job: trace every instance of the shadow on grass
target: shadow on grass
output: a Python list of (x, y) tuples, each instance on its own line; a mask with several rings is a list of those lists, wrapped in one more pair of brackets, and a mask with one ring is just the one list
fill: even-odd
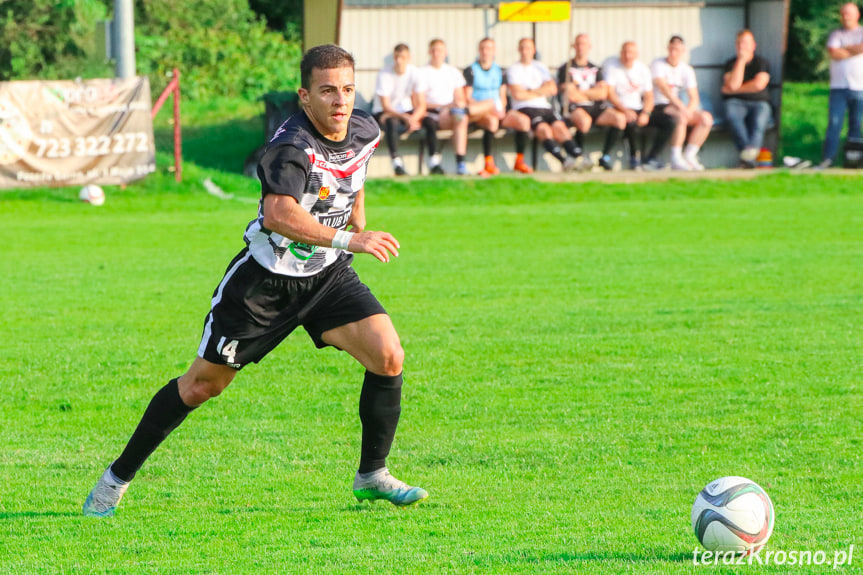
[(531, 564), (546, 563), (595, 562), (655, 563), (659, 562), (676, 563), (684, 563), (691, 562), (693, 557), (692, 552), (669, 552), (663, 549), (657, 549), (637, 552), (593, 551), (554, 553), (545, 553), (539, 554), (526, 551), (517, 551), (489, 557), (473, 556), (474, 561), (478, 564), (508, 564), (527, 563)]

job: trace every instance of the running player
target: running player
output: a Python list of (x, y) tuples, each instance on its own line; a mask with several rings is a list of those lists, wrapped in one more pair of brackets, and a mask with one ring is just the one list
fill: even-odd
[[(546, 66), (535, 59), (536, 50), (534, 41), (530, 38), (522, 38), (518, 45), (520, 60), (507, 68), (507, 81), (511, 97), (512, 114), (508, 115), (504, 120), (503, 126), (516, 130), (516, 141), (517, 149), (516, 170), (520, 164), (524, 164), (523, 154), (525, 149), (520, 149), (519, 133), (525, 133), (532, 128), (536, 137), (543, 145), (545, 149), (561, 162), (564, 171), (570, 171), (576, 167), (576, 159), (580, 155), (567, 127), (560, 116), (552, 108), (548, 98), (557, 95), (557, 85)], [(565, 152), (560, 148), (563, 143)]]
[[(683, 38), (676, 34), (669, 41), (667, 58), (656, 58), (651, 65), (655, 106), (652, 114), (667, 114), (677, 117), (678, 121), (670, 142), (671, 166), (673, 170), (704, 170), (703, 166), (698, 159), (697, 154), (710, 132), (714, 120), (710, 113), (699, 109), (700, 101), (695, 72), (692, 66), (683, 61), (686, 50)], [(691, 129), (687, 142), (687, 128)], [(687, 144), (684, 151), (683, 143)]]
[(274, 135), (257, 169), (263, 189), (257, 217), (247, 226), (244, 238), (247, 246), (234, 258), (214, 293), (196, 358), (185, 375), (172, 380), (155, 394), (122, 454), (104, 471), (83, 505), (85, 516), (111, 517), (130, 482), (149, 456), (192, 410), (221, 393), (242, 367), (261, 359), (298, 326), (303, 326), (317, 347), (333, 346), (352, 355), (366, 370), (359, 402), (362, 429), (361, 458), (352, 488), (358, 500), (385, 499), (399, 506), (415, 503), (429, 497), (424, 489), (409, 486), (390, 475), (385, 464), (400, 415), (403, 352), (399, 338), (386, 311), (350, 267), (354, 253), (369, 253), (384, 263), (398, 254), (399, 243), (387, 232), (365, 230), (364, 183), (367, 165), (380, 141), (380, 130), (369, 114), (355, 109), (354, 61), (351, 55), (333, 44), (311, 48), (301, 61), (301, 87), (298, 91), (304, 109), (287, 120)]
[(495, 61), (495, 44), (493, 39), (486, 37), (478, 43), (478, 59), (464, 70), (465, 85), (465, 96), (467, 101), (469, 122), (475, 124), (483, 129), (483, 139), (484, 169), (478, 174), (485, 177), (499, 174), (499, 169), (495, 166), (492, 149), (495, 135), (506, 114), (507, 98), (504, 72)]
[[(576, 149), (583, 153), (584, 147), (584, 135), (588, 133), (594, 124), (614, 128), (622, 133), (626, 126), (626, 120), (624, 114), (606, 104), (609, 88), (603, 77), (602, 69), (588, 59), (592, 45), (588, 35), (583, 33), (576, 36), (573, 45), (575, 57), (558, 69), (558, 82), (568, 104), (569, 119), (577, 130), (575, 137)], [(606, 169), (611, 169), (610, 152), (617, 142), (607, 138), (602, 153), (600, 164)], [(581, 168), (586, 169), (590, 167), (590, 161), (586, 158)]]

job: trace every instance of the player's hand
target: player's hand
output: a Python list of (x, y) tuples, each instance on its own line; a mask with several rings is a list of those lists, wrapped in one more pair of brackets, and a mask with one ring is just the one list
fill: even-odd
[(348, 250), (354, 253), (365, 253), (370, 254), (383, 262), (390, 262), (390, 255), (397, 257), (400, 245), (394, 236), (386, 232), (374, 231), (365, 231), (356, 234), (351, 238)]
[(638, 113), (634, 110), (627, 108), (623, 110), (627, 124), (634, 122), (638, 119)]
[(421, 124), (419, 120), (412, 116), (407, 116), (407, 123), (408, 133), (411, 133), (417, 131), (421, 128)]
[(650, 119), (650, 115), (643, 111), (638, 114), (637, 119), (637, 125), (640, 127), (644, 127), (649, 123)]

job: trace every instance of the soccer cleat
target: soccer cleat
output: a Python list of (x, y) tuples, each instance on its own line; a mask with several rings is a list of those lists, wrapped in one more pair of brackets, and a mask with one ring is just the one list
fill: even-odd
[(479, 176), (486, 177), (497, 175), (501, 172), (495, 165), (493, 160), (490, 156), (485, 159), (485, 165), (482, 171), (479, 172)]
[(533, 169), (525, 162), (523, 161), (516, 161), (513, 168), (515, 172), (519, 172), (525, 174), (529, 174), (533, 173)]
[(123, 482), (117, 479), (111, 471), (109, 466), (99, 479), (87, 498), (82, 509), (83, 515), (91, 517), (112, 517), (120, 501), (129, 485), (129, 482)]
[(392, 159), (393, 171), (396, 176), (401, 176), (406, 175), (406, 172), (402, 158), (398, 156)]
[(653, 158), (645, 162), (642, 167), (644, 171), (660, 171), (665, 169), (665, 164), (661, 161), (655, 158)]
[(577, 166), (577, 159), (570, 157), (566, 157), (562, 163), (562, 167), (564, 172), (571, 172), (575, 170)]
[(457, 175), (467, 175), (468, 173), (467, 167), (465, 162), (463, 161), (457, 163), (457, 169), (456, 171)]
[(445, 173), (441, 165), (439, 164), (432, 166), (430, 169), (430, 173), (436, 175), (444, 175)]
[(357, 473), (353, 483), (353, 493), (359, 502), (365, 501), (386, 500), (397, 506), (405, 506), (415, 504), (428, 498), (428, 492), (419, 487), (412, 487), (392, 476), (385, 467), (370, 473), (364, 474)]
[(636, 157), (632, 157), (629, 161), (629, 165), (630, 169), (635, 171), (637, 170), (641, 170), (642, 166), (641, 161)]
[(686, 161), (682, 157), (679, 159), (671, 159), (671, 169), (675, 171), (693, 171), (693, 167)]
[(685, 162), (689, 164), (690, 168), (694, 171), (704, 171), (705, 167), (701, 164), (697, 156), (694, 155), (690, 156), (684, 156)]
[(606, 171), (611, 171), (614, 169), (613, 162), (610, 156), (606, 154), (601, 157), (599, 161), (599, 165)]

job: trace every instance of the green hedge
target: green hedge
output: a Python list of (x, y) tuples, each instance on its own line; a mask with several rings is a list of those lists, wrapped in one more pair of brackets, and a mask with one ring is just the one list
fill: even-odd
[[(284, 34), (268, 29), (265, 20), (257, 15), (245, 0), (135, 0), (136, 60), (138, 73), (150, 76), (155, 93), (167, 83), (171, 69), (177, 67), (182, 73), (182, 90), (185, 98), (198, 99), (220, 96), (255, 98), (269, 91), (294, 89), (299, 83), (298, 63), (301, 56), (300, 44), (297, 39), (287, 40)], [(113, 0), (3, 0), (0, 6), (0, 80), (25, 79), (62, 79), (113, 76), (113, 65), (100, 60), (96, 46), (96, 23), (111, 17)]]

